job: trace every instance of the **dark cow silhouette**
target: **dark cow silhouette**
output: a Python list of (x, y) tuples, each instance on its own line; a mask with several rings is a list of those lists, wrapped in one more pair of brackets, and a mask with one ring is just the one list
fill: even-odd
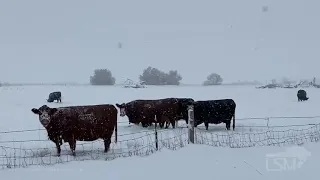
[[(220, 100), (214, 100), (200, 101), (196, 101), (192, 104), (194, 107), (194, 126), (196, 127), (201, 124), (204, 123), (206, 128), (207, 131), (210, 123), (216, 124), (225, 123), (226, 125), (226, 129), (230, 131), (231, 120), (233, 117), (233, 131), (235, 128), (235, 115), (236, 103), (231, 99), (222, 99)], [(186, 117), (183, 118), (187, 119)]]
[(137, 125), (141, 123), (143, 127), (147, 127), (151, 125), (153, 123), (157, 123), (157, 121), (160, 125), (160, 127), (163, 127), (164, 122), (162, 122), (163, 118), (159, 120), (159, 117), (156, 117), (157, 111), (155, 105), (161, 103), (163, 99), (158, 99), (160, 100), (135, 100), (128, 103), (116, 104), (116, 105), (120, 110), (120, 117), (127, 116), (129, 120), (129, 123), (133, 123)]
[(48, 97), (47, 102), (54, 102), (55, 99), (57, 102), (61, 102), (61, 92), (59, 91), (55, 91), (57, 92), (53, 92), (49, 94), (49, 99)]
[(166, 127), (168, 127), (170, 123), (171, 124), (173, 128), (174, 127), (178, 120), (183, 119), (187, 122), (188, 118), (188, 105), (193, 104), (195, 101), (191, 98), (174, 98), (176, 99), (178, 103), (178, 108), (180, 109), (178, 109), (176, 118), (170, 119), (170, 122), (166, 121)]
[(147, 112), (152, 110), (150, 104), (152, 100), (135, 100), (127, 103), (117, 104), (116, 105), (120, 110), (120, 117), (127, 116), (129, 120), (129, 124), (132, 123), (136, 124), (137, 125), (141, 123), (145, 128), (147, 125), (147, 123), (145, 123), (144, 119), (151, 119), (155, 117), (147, 117)]
[(72, 154), (75, 155), (76, 143), (77, 140), (82, 141), (92, 141), (96, 140), (100, 138), (104, 140), (105, 151), (106, 153), (109, 149), (113, 132), (115, 131), (115, 142), (117, 142), (117, 110), (115, 106), (108, 104), (103, 104), (101, 105), (73, 106), (56, 108), (51, 108), (46, 105), (44, 105), (37, 109), (33, 108), (31, 111), (39, 116), (40, 123), (45, 127), (48, 133), (48, 137), (56, 144), (58, 157), (60, 156), (61, 150), (62, 140), (69, 143)]
[(142, 127), (147, 127), (154, 123), (158, 123), (162, 129), (165, 123), (167, 129), (171, 123), (173, 128), (175, 128), (175, 122), (183, 117), (182, 113), (186, 114), (187, 110), (184, 112), (182, 111), (186, 109), (187, 103), (191, 100), (188, 98), (164, 98), (166, 99), (148, 100), (135, 100), (127, 103), (117, 104), (116, 105), (120, 110), (120, 116), (128, 116), (129, 123), (133, 123), (137, 124), (142, 123)]
[(297, 93), (298, 102), (299, 101), (305, 101), (309, 99), (309, 97), (307, 97), (307, 94), (305, 90), (299, 90)]

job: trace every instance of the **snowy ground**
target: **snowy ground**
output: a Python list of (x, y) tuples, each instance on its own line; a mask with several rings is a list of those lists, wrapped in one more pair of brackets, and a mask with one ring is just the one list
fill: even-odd
[[(145, 89), (136, 89), (113, 87), (101, 87), (81, 86), (77, 87), (57, 86), (23, 86), (19, 87), (0, 87), (0, 106), (1, 110), (0, 139), (0, 156), (2, 165), (8, 165), (8, 159), (10, 159), (10, 167), (21, 162), (14, 162), (9, 156), (17, 157), (21, 161), (21, 156), (28, 156), (25, 164), (30, 164), (31, 157), (42, 156), (35, 161), (46, 161), (45, 163), (37, 162), (33, 164), (51, 163), (54, 158), (55, 151), (53, 143), (47, 140), (46, 131), (35, 130), (42, 129), (37, 117), (31, 112), (31, 108), (46, 104), (51, 107), (92, 104), (109, 103), (113, 104), (126, 102), (137, 99), (152, 99), (170, 97), (189, 97), (199, 100), (231, 98), (237, 103), (236, 114), (236, 132), (228, 132), (237, 134), (231, 143), (223, 137), (229, 138), (228, 134), (224, 129), (224, 125), (216, 126), (210, 125), (209, 132), (204, 132), (201, 126), (197, 132), (197, 142), (214, 146), (227, 146), (244, 147), (268, 145), (279, 141), (292, 142), (299, 138), (299, 144), (306, 143), (300, 139), (307, 139), (315, 141), (318, 137), (319, 127), (314, 125), (320, 123), (320, 114), (317, 108), (320, 101), (319, 89), (306, 89), (310, 100), (306, 102), (298, 102), (296, 96), (297, 89), (256, 89), (251, 86), (228, 86), (206, 87), (149, 87)], [(256, 152), (261, 155), (273, 151), (281, 151), (281, 149), (263, 148), (225, 149), (209, 147), (200, 145), (187, 147), (175, 152), (162, 152), (143, 159), (135, 158), (135, 162), (122, 159), (106, 162), (76, 162), (84, 167), (82, 173), (89, 169), (91, 163), (103, 163), (111, 169), (124, 162), (153, 163), (157, 157), (168, 157), (172, 156), (176, 158), (187, 159), (193, 154), (192, 161), (198, 164), (204, 164), (203, 167), (210, 168), (205, 164), (210, 162), (211, 169), (223, 168), (235, 172), (244, 172), (247, 168), (248, 174), (243, 176), (257, 177), (262, 176), (237, 157), (255, 160)], [(130, 149), (143, 149), (137, 154), (145, 153), (150, 154), (155, 151), (154, 134), (154, 127), (146, 128), (129, 125), (126, 117), (119, 117), (118, 128), (119, 142), (112, 145), (112, 151), (106, 155), (102, 152), (103, 144), (99, 141), (95, 143), (77, 142), (77, 152), (80, 157), (88, 157), (82, 159), (100, 159), (111, 158), (118, 154), (128, 153)], [(159, 130), (160, 145), (173, 149), (186, 145), (187, 129), (183, 128), (185, 125), (182, 121), (177, 129)], [(212, 159), (204, 160), (205, 152), (210, 156), (217, 154), (213, 151), (220, 152), (219, 158), (234, 158), (229, 154), (236, 154), (235, 160), (231, 159), (220, 166), (214, 167), (216, 155)], [(49, 93), (58, 90), (63, 93), (63, 104), (55, 103), (47, 104), (46, 99)], [(78, 165), (70, 162), (70, 165), (56, 165), (59, 171), (76, 171)], [(123, 174), (110, 170), (121, 178), (125, 179), (127, 172)], [(176, 165), (178, 169), (187, 169), (187, 164)], [(173, 166), (181, 160), (177, 159), (167, 163)], [(66, 143), (63, 153), (68, 154), (69, 148)], [(238, 168), (231, 168), (234, 163), (242, 163)], [(271, 141), (268, 131), (272, 131), (273, 140)], [(230, 172), (226, 175), (222, 174), (217, 176), (234, 176)], [(171, 175), (167, 170), (163, 170), (162, 174)], [(207, 177), (200, 168), (197, 172)], [(134, 168), (129, 170), (133, 172), (138, 170)], [(198, 151), (203, 154), (198, 158)], [(150, 169), (151, 173), (158, 168)], [(191, 175), (186, 173), (180, 177)], [(306, 116), (311, 118), (296, 118)], [(92, 151), (96, 152), (93, 158)], [(45, 157), (50, 156), (50, 161)], [(147, 168), (148, 164), (142, 166)], [(320, 146), (316, 144), (311, 146)], [(35, 171), (21, 170), (31, 172)]]
[[(223, 179), (227, 180), (238, 179), (255, 180), (260, 179), (264, 180), (279, 179), (288, 179), (293, 180), (304, 179), (308, 173), (309, 179), (316, 179), (314, 172), (320, 159), (318, 152), (320, 144), (311, 143), (302, 147), (290, 147), (289, 151), (296, 153), (302, 150), (306, 150), (310, 154), (306, 154), (306, 158), (302, 157), (296, 161), (290, 157), (286, 158), (287, 166), (283, 166), (281, 159), (279, 165), (274, 164), (274, 159), (267, 159), (266, 154), (283, 152), (287, 152), (285, 148), (273, 147), (258, 148), (246, 149), (218, 148), (201, 145), (190, 145), (177, 151), (164, 150), (144, 158), (139, 157), (121, 158), (111, 161), (93, 161), (73, 162), (47, 167), (32, 167), (24, 169), (5, 170), (1, 172), (1, 177), (5, 179), (18, 180), (44, 179), (49, 180), (62, 179), (70, 179), (85, 180), (93, 178), (96, 179), (109, 179), (130, 180), (134, 179), (145, 180), (153, 179), (154, 180), (161, 180), (166, 179), (173, 180), (184, 179), (188, 180), (197, 179)], [(300, 161), (303, 164), (299, 165)]]

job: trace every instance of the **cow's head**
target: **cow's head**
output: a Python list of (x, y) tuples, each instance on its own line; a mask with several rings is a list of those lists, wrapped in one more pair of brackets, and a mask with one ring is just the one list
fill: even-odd
[(49, 98), (48, 100), (47, 98), (47, 102), (53, 102), (53, 99)]
[(126, 105), (127, 104), (123, 103), (120, 105), (121, 104), (116, 104), (116, 105), (120, 110), (120, 116), (122, 117), (126, 116)]
[(51, 108), (46, 105), (44, 105), (39, 108), (40, 109), (32, 108), (31, 110), (33, 113), (39, 115), (39, 120), (41, 124), (45, 127), (50, 123), (52, 115), (56, 112), (57, 112), (57, 108)]

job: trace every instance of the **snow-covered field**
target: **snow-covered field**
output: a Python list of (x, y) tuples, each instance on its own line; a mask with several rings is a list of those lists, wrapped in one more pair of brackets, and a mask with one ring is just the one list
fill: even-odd
[[(176, 180), (183, 179), (187, 180), (200, 179), (219, 179), (230, 180), (238, 179), (255, 180), (259, 179), (266, 180), (283, 179), (298, 180), (306, 178), (308, 173), (308, 179), (317, 180), (315, 171), (320, 159), (318, 153), (320, 144), (309, 144), (304, 146), (311, 154), (304, 163), (299, 167), (292, 159), (287, 161), (290, 169), (275, 169), (278, 167), (271, 164), (273, 160), (269, 159), (269, 170), (267, 164), (266, 154), (273, 153), (285, 152), (286, 148), (272, 147), (247, 149), (247, 148), (238, 149), (228, 148), (218, 148), (200, 145), (191, 145), (176, 151), (163, 150), (145, 158), (137, 157), (121, 158), (111, 161), (94, 161), (72, 162), (65, 164), (59, 164), (52, 167), (32, 167), (24, 169), (18, 169), (1, 171), (1, 178), (5, 179), (16, 180), (47, 179), (45, 180), (68, 179), (86, 180), (89, 179), (106, 179), (129, 180), (135, 179), (144, 180), (161, 180), (165, 179), (172, 180)], [(290, 149), (296, 152), (302, 149), (295, 147)]]
[[(135, 89), (115, 87), (69, 86), (19, 86), (15, 87), (0, 87), (0, 106), (1, 110), (0, 137), (0, 168), (8, 168), (26, 166), (34, 164), (52, 164), (56, 162), (73, 160), (71, 156), (66, 155), (59, 158), (55, 157), (54, 143), (47, 140), (46, 131), (36, 129), (43, 129), (38, 121), (38, 117), (31, 112), (31, 108), (46, 104), (51, 107), (108, 103), (112, 104), (126, 102), (137, 99), (153, 99), (169, 97), (190, 97), (196, 100), (202, 100), (232, 98), (237, 103), (236, 114), (236, 132), (226, 132), (223, 125), (209, 125), (209, 132), (204, 131), (203, 127), (196, 128), (196, 142), (213, 146), (226, 146), (239, 148), (208, 147), (204, 145), (187, 145), (187, 128), (184, 122), (179, 122), (179, 129), (158, 130), (159, 148), (165, 147), (171, 149), (185, 148), (174, 152), (168, 152), (164, 149), (155, 155), (142, 159), (135, 157), (119, 159), (111, 161), (95, 161), (73, 162), (63, 165), (56, 165), (48, 169), (31, 167), (23, 170), (14, 169), (29, 176), (33, 176), (37, 170), (56, 170), (67, 175), (69, 171), (82, 172), (77, 174), (83, 178), (88, 177), (92, 173), (104, 171), (106, 175), (100, 175), (105, 178), (118, 176), (115, 179), (126, 179), (134, 177), (142, 179), (142, 173), (137, 173), (140, 169), (149, 173), (162, 174), (167, 177), (184, 178), (188, 177), (192, 178), (199, 175), (208, 178), (208, 174), (214, 177), (247, 177), (254, 178), (266, 176), (265, 154), (284, 151), (281, 147), (263, 147), (272, 144), (305, 144), (309, 141), (316, 141), (319, 136), (319, 132), (320, 114), (318, 110), (320, 99), (320, 90), (312, 88), (306, 90), (310, 99), (305, 102), (298, 102), (296, 96), (297, 89), (256, 89), (252, 86), (180, 87), (169, 86), (165, 87), (150, 87), (143, 89)], [(77, 142), (77, 160), (92, 159), (112, 159), (117, 156), (129, 156), (133, 154), (144, 155), (152, 154), (155, 150), (154, 127), (144, 128), (128, 124), (127, 117), (118, 117), (118, 144), (112, 144), (110, 153), (104, 154), (102, 142)], [(47, 103), (46, 99), (49, 93), (57, 90), (61, 91), (63, 96), (62, 103)], [(312, 162), (316, 162), (315, 156), (311, 151), (320, 145), (310, 143), (307, 149), (312, 155)], [(195, 174), (188, 172), (187, 168), (193, 168), (187, 164), (192, 163), (194, 167), (200, 167), (194, 170)], [(70, 154), (69, 146), (65, 144), (62, 154)], [(300, 168), (304, 171), (311, 171), (311, 166), (304, 165)], [(216, 174), (205, 173), (205, 169), (216, 170)], [(12, 171), (3, 171), (9, 175)], [(227, 169), (224, 174), (221, 169)], [(93, 172), (91, 168), (98, 169)], [(168, 166), (161, 162), (167, 162)]]

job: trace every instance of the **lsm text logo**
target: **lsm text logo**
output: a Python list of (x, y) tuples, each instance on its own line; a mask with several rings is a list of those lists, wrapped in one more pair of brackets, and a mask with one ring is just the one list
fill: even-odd
[(302, 167), (303, 165), (307, 160), (307, 158), (311, 156), (311, 152), (310, 152), (303, 147), (301, 146), (297, 146), (295, 147), (291, 147), (286, 149), (286, 151), (273, 154), (267, 154), (266, 157), (266, 170), (269, 171), (293, 171), (298, 169)]

